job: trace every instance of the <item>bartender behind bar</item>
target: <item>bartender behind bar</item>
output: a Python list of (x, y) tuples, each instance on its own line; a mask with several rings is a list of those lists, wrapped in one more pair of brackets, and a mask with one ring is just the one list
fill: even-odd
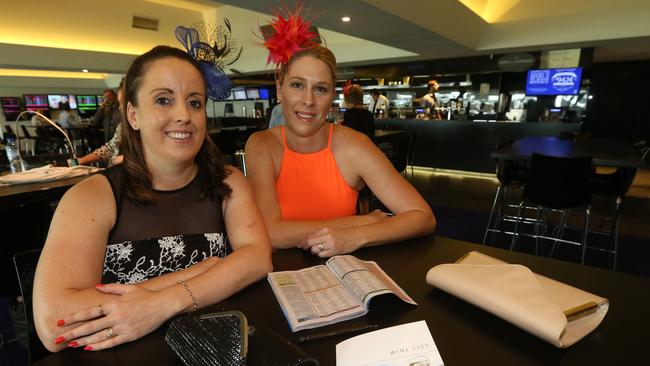
[(437, 109), (440, 105), (439, 101), (435, 94), (439, 90), (439, 86), (436, 80), (430, 80), (428, 83), (429, 88), (429, 92), (422, 97), (421, 102), (422, 106), (425, 108), (425, 112), (430, 119), (442, 119), (439, 110)]

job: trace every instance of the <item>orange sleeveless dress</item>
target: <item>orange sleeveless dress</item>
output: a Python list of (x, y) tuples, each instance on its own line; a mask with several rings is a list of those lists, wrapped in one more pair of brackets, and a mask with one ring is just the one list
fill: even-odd
[(303, 154), (290, 150), (287, 145), (284, 125), (281, 130), (284, 144), (284, 150), (279, 177), (276, 182), (276, 191), (280, 206), (282, 219), (291, 220), (323, 220), (355, 215), (358, 191), (350, 187), (342, 176), (337, 166), (331, 147), (333, 128), (333, 123), (330, 127), (327, 147), (319, 152)]

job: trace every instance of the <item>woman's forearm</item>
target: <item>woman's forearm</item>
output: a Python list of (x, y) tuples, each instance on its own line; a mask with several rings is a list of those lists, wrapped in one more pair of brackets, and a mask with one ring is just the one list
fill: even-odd
[(138, 284), (140, 286), (146, 289), (154, 291), (158, 291), (177, 284), (179, 280), (186, 281), (203, 273), (211, 268), (219, 262), (222, 259), (218, 257), (209, 257), (202, 261), (183, 270), (178, 271), (165, 274), (161, 276), (146, 280)]
[(366, 215), (361, 215), (349, 216), (331, 220), (306, 221), (278, 220), (271, 222), (266, 222), (273, 247), (278, 249), (293, 248), (299, 245), (307, 236), (324, 227), (330, 227), (342, 229), (358, 227), (381, 221), (380, 215), (384, 215), (381, 213), (373, 213)]
[(430, 210), (410, 210), (401, 213), (382, 221), (362, 226), (352, 229), (354, 235), (357, 239), (358, 243), (358, 247), (378, 245), (386, 243), (404, 240), (433, 232), (436, 227), (436, 218)]

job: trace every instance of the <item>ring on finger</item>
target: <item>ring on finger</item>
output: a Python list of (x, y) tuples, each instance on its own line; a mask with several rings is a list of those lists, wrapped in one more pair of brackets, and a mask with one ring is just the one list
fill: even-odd
[(106, 339), (108, 339), (112, 338), (116, 336), (112, 327), (109, 327), (105, 329), (105, 335)]
[(105, 314), (105, 312), (102, 305), (100, 303), (98, 306), (97, 304), (98, 313), (99, 311), (99, 316), (104, 316)]
[(318, 244), (319, 252), (321, 252), (325, 250), (325, 248), (323, 244), (321, 243), (322, 244)]

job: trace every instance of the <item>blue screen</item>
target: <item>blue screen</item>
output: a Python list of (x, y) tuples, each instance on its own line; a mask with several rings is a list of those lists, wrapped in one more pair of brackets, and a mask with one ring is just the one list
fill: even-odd
[(260, 88), (259, 91), (259, 98), (262, 99), (269, 99), (269, 90), (264, 88)]
[(530, 70), (528, 71), (526, 83), (526, 95), (577, 95), (580, 89), (582, 68), (563, 68), (561, 69), (552, 69)]

